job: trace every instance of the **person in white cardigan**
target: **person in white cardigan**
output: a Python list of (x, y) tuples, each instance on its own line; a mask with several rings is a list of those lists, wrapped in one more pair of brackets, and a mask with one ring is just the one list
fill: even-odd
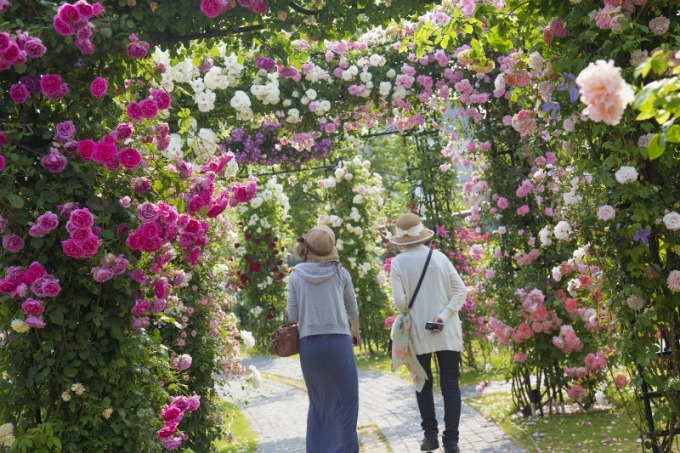
[[(439, 448), (439, 429), (436, 417), (432, 387), (431, 357), (436, 354), (440, 372), (440, 385), (444, 400), (444, 429), (442, 439), (445, 453), (458, 453), (459, 425), (461, 410), (461, 398), (458, 380), (460, 360), (463, 343), (461, 322), (458, 314), (466, 299), (467, 289), (457, 271), (447, 256), (437, 250), (433, 250), (420, 288), (410, 310), (411, 320), (410, 332), (415, 354), (426, 373), (427, 379), (421, 391), (415, 391), (425, 438), (421, 441), (421, 451), (431, 451)], [(410, 212), (399, 217), (396, 222), (396, 232), (389, 242), (404, 248), (391, 262), (391, 276), (394, 306), (401, 313), (405, 313), (423, 271), (430, 248), (426, 244), (434, 235), (433, 231), (424, 227), (420, 217)], [(435, 323), (439, 329), (426, 329), (427, 323)]]

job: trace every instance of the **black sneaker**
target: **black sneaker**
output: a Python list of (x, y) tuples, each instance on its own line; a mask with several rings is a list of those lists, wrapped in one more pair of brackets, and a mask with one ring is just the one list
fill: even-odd
[(460, 451), (457, 445), (450, 445), (444, 444), (444, 453), (460, 453)]
[(421, 442), (421, 451), (430, 451), (438, 449), (440, 445), (438, 440), (436, 436), (434, 437), (425, 437)]

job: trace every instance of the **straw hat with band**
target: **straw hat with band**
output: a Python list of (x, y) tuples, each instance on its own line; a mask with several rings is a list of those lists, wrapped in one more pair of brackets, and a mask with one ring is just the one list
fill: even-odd
[(294, 247), (297, 254), (306, 262), (326, 263), (329, 262), (339, 262), (339, 256), (338, 251), (335, 245), (335, 235), (333, 231), (325, 225), (317, 225), (310, 230), (304, 237), (298, 239)]
[(432, 230), (425, 228), (420, 218), (416, 215), (412, 213), (407, 213), (400, 216), (396, 222), (396, 234), (388, 240), (393, 244), (398, 245), (415, 245), (427, 242), (434, 236), (434, 232)]

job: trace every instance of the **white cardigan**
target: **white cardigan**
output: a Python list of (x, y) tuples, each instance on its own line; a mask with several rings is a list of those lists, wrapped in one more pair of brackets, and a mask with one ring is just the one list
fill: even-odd
[[(444, 350), (461, 351), (463, 347), (462, 328), (458, 313), (465, 302), (467, 294), (467, 288), (455, 268), (446, 255), (434, 249), (422, 284), (411, 309), (411, 335), (415, 352), (419, 355)], [(394, 306), (400, 313), (404, 313), (420, 278), (429, 250), (426, 245), (422, 244), (406, 248), (391, 261), (391, 276)], [(443, 332), (434, 332), (425, 329), (425, 324), (434, 320), (439, 315), (444, 323)]]

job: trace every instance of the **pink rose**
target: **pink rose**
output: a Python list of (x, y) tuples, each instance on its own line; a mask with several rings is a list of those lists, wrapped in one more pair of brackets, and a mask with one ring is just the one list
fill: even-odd
[(135, 316), (139, 316), (145, 313), (149, 310), (150, 306), (150, 302), (148, 300), (142, 299), (137, 299), (131, 311)]
[(25, 321), (30, 327), (35, 328), (44, 328), (46, 324), (44, 322), (42, 318), (43, 317), (38, 317), (31, 315), (29, 315), (26, 319)]
[(25, 313), (31, 315), (37, 315), (41, 314), (44, 310), (44, 308), (41, 301), (35, 299), (29, 298), (24, 302), (22, 304), (22, 308)]
[(62, 249), (64, 253), (68, 256), (72, 258), (78, 258), (82, 257), (83, 253), (82, 247), (72, 239), (67, 239), (69, 240), (62, 241)]
[(576, 83), (580, 88), (581, 101), (588, 106), (582, 112), (596, 122), (603, 122), (609, 125), (617, 125), (620, 121), (627, 105), (634, 101), (634, 93), (630, 85), (620, 75), (620, 68), (614, 66), (614, 61), (599, 60), (595, 63), (591, 63), (576, 77)]
[(194, 394), (192, 397), (188, 398), (188, 406), (186, 410), (192, 412), (196, 410), (200, 407), (200, 395)]
[(35, 281), (30, 289), (39, 297), (55, 297), (61, 292), (61, 288), (59, 284), (59, 280), (50, 275), (48, 275), (40, 278)]
[(169, 450), (173, 450), (179, 448), (183, 440), (184, 439), (180, 436), (175, 436), (175, 437), (163, 439), (161, 442), (163, 448)]
[(41, 163), (42, 167), (46, 169), (50, 172), (54, 174), (62, 172), (65, 168), (68, 162), (66, 157), (61, 154), (57, 148), (50, 148), (50, 153), (46, 155), (42, 158)]
[(43, 74), (40, 79), (40, 87), (43, 94), (47, 94), (53, 92), (58, 91), (62, 85), (62, 80), (60, 75), (54, 74)]
[(126, 47), (126, 51), (129, 56), (133, 58), (143, 58), (147, 56), (149, 49), (149, 44), (144, 41), (140, 41), (134, 33), (129, 36), (130, 43)]
[(209, 18), (214, 18), (223, 13), (222, 4), (222, 0), (201, 0), (200, 10)]
[(164, 299), (158, 298), (160, 299), (155, 299), (155, 300), (151, 308), (153, 314), (157, 314), (161, 312), (165, 309), (167, 305), (167, 301)]
[(128, 169), (132, 169), (138, 166), (142, 162), (142, 157), (138, 150), (133, 148), (122, 148), (118, 153), (118, 159), (122, 166)]
[(155, 221), (159, 216), (159, 212), (157, 206), (152, 203), (148, 202), (144, 202), (138, 207), (137, 212), (137, 216), (142, 223), (146, 223)]
[(81, 209), (76, 209), (71, 212), (69, 219), (69, 224), (76, 228), (81, 229), (86, 229), (92, 227), (94, 223), (94, 218), (91, 212), (86, 208)]
[(96, 98), (100, 98), (104, 96), (108, 89), (108, 82), (106, 78), (98, 77), (93, 80), (91, 84), (90, 89), (92, 96)]
[(74, 5), (80, 14), (82, 18), (87, 19), (91, 18), (94, 14), (94, 9), (93, 5), (91, 5), (85, 0), (80, 0)]
[(61, 5), (58, 10), (57, 15), (60, 19), (67, 23), (74, 24), (81, 19), (81, 15), (77, 8), (73, 5), (67, 3)]
[(97, 145), (92, 155), (92, 160), (99, 163), (104, 164), (111, 162), (118, 153), (118, 149), (116, 145), (115, 141), (112, 137), (110, 140), (106, 139), (100, 140)]
[(58, 227), (59, 223), (59, 220), (57, 215), (49, 211), (47, 211), (36, 220), (38, 226), (47, 231), (51, 231)]
[(12, 42), (8, 48), (2, 54), (2, 58), (6, 63), (11, 64), (17, 64), (21, 63), (20, 61), (22, 53), (20, 49), (16, 43)]
[(137, 232), (134, 232), (129, 235), (126, 241), (126, 245), (132, 250), (141, 250), (144, 245), (146, 241), (143, 235)]
[(11, 279), (6, 277), (7, 278), (0, 279), (0, 293), (10, 293), (16, 290), (18, 284)]
[(97, 267), (93, 267), (91, 270), (95, 281), (101, 283), (105, 282), (109, 280), (114, 277), (114, 271), (108, 268)]
[(15, 104), (21, 104), (25, 102), (30, 98), (30, 92), (24, 83), (16, 83), (11, 86), (10, 91), (10, 96), (12, 100)]
[(161, 248), (163, 244), (163, 243), (160, 237), (154, 237), (146, 240), (145, 241), (143, 247), (142, 245), (142, 250), (148, 253), (154, 252)]
[(143, 285), (146, 283), (146, 277), (142, 271), (137, 270), (133, 270), (130, 274), (130, 278), (135, 281)]
[(3, 248), (7, 250), (11, 253), (17, 253), (24, 248), (24, 240), (19, 236), (15, 234), (10, 234), (6, 235), (3, 235), (2, 240), (2, 244)]
[(6, 164), (6, 160), (5, 160), (4, 156), (0, 155), (0, 171), (1, 171), (5, 168)]
[(163, 90), (155, 90), (152, 94), (153, 98), (156, 102), (158, 109), (163, 110), (168, 109), (171, 103), (171, 98), (170, 94)]
[(150, 190), (151, 188), (151, 183), (149, 179), (145, 177), (141, 178), (140, 178), (133, 180), (134, 188), (135, 192), (139, 194), (143, 194)]
[(135, 318), (132, 322), (133, 328), (137, 329), (138, 330), (146, 327), (150, 325), (150, 321), (148, 317), (141, 317), (139, 318)]
[(29, 57), (34, 58), (39, 58), (43, 56), (46, 52), (46, 48), (40, 39), (34, 37), (30, 37), (24, 45), (24, 49)]
[[(164, 427), (157, 431), (157, 435), (162, 439), (166, 439), (172, 436), (177, 428), (178, 423), (176, 422), (165, 423)], [(142, 319), (144, 318), (139, 318)]]
[(0, 32), (0, 53), (3, 53), (8, 50), (12, 43), (11, 37), (8, 33), (3, 31), (4, 32)]
[(115, 275), (120, 275), (124, 273), (127, 269), (129, 265), (129, 261), (121, 255), (117, 257), (116, 257), (113, 262), (111, 266), (111, 268), (113, 271)]

